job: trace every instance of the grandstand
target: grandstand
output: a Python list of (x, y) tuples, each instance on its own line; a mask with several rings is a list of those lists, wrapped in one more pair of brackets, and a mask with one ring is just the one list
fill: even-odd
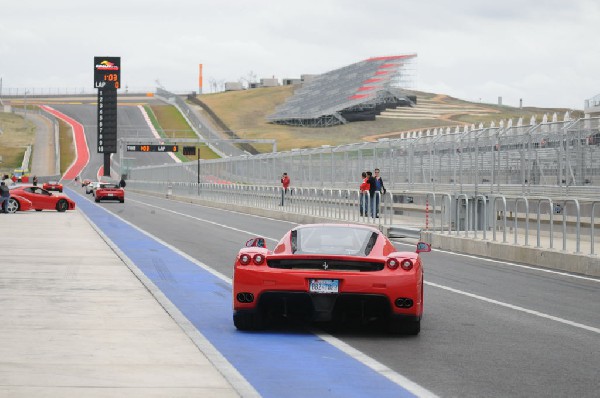
[(268, 122), (297, 126), (314, 127), (327, 127), (355, 121), (373, 120), (383, 110), (400, 106), (414, 106), (416, 102), (416, 96), (406, 95), (400, 86), (400, 82), (406, 75), (407, 66), (416, 54), (394, 56), (375, 57), (322, 74), (307, 82), (299, 89), (283, 104), (277, 108), (275, 112), (267, 117)]

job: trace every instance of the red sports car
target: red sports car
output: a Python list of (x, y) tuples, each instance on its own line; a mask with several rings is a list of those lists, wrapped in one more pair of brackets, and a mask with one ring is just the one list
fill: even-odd
[(75, 209), (75, 202), (65, 195), (61, 194), (54, 194), (42, 188), (35, 186), (19, 186), (10, 190), (11, 196), (15, 195), (18, 196), (23, 197), (32, 203), (32, 208), (37, 211), (46, 210), (55, 210), (62, 212)]
[(100, 183), (98, 187), (94, 190), (95, 202), (99, 202), (102, 200), (117, 200), (122, 203), (124, 203), (124, 199), (125, 194), (123, 188), (120, 187), (119, 184), (109, 183)]
[(420, 332), (420, 322), (423, 312), (423, 276), (422, 261), (418, 253), (431, 251), (430, 244), (418, 242), (416, 252), (398, 252), (388, 238), (375, 228), (362, 225), (340, 224), (311, 224), (297, 227), (286, 233), (272, 251), (267, 249), (264, 238), (251, 238), (237, 255), (234, 267), (233, 290), (233, 322), (237, 329), (244, 330), (262, 329), (270, 318), (275, 316), (294, 317), (312, 321), (339, 321), (357, 319), (364, 321), (379, 319), (388, 322), (390, 332), (415, 335)]
[(60, 183), (56, 181), (47, 181), (49, 182), (45, 182), (42, 187), (44, 190), (51, 191), (57, 191), (62, 192), (63, 190), (63, 185)]
[(11, 195), (8, 201), (6, 209), (8, 213), (14, 213), (18, 211), (25, 211), (32, 210), (33, 206), (32, 202), (22, 196), (15, 194), (11, 190)]

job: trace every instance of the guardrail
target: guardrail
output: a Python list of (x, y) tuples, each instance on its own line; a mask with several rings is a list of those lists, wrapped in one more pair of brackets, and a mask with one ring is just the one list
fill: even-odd
[[(551, 196), (558, 194), (567, 196), (592, 198), (600, 196), (600, 117), (570, 121), (501, 128), (482, 128), (463, 132), (427, 134), (416, 138), (391, 139), (334, 146), (324, 145), (320, 147), (292, 149), (288, 151), (201, 161), (203, 173), (214, 175), (221, 179), (257, 185), (275, 184), (283, 171), (289, 173), (295, 187), (350, 188), (357, 186), (362, 171), (380, 168), (387, 190), (426, 190), (432, 192), (444, 192), (472, 194), (516, 194), (528, 196)], [(167, 173), (166, 166), (132, 168), (132, 177), (141, 180), (157, 178)]]
[[(176, 196), (209, 202), (214, 202), (312, 216), (336, 221), (363, 223), (375, 225), (404, 236), (417, 237), (423, 231), (443, 235), (529, 247), (531, 241), (535, 241), (535, 248), (553, 250), (556, 239), (562, 239), (560, 251), (566, 253), (595, 255), (595, 241), (600, 240), (600, 236), (595, 236), (596, 224), (595, 212), (599, 209), (600, 200), (587, 201), (569, 198), (555, 199), (540, 197), (534, 198), (521, 196), (515, 197), (500, 195), (487, 196), (480, 194), (474, 197), (463, 194), (455, 195), (437, 192), (388, 192), (379, 198), (379, 219), (370, 214), (362, 217), (359, 212), (360, 194), (359, 190), (302, 187), (290, 189), (285, 195), (280, 187), (266, 187), (254, 185), (206, 183), (167, 182), (128, 180), (128, 188), (168, 196)], [(370, 207), (372, 198), (367, 194), (367, 203)], [(557, 213), (562, 217), (556, 220)], [(432, 219), (432, 226), (427, 222)]]

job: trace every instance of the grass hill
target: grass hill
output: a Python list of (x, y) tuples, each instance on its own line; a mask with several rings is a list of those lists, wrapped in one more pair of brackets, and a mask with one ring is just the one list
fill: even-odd
[(11, 113), (0, 112), (0, 175), (11, 174), (15, 168), (20, 168), (24, 155), (26, 147), (35, 143), (35, 125), (30, 121), (25, 119), (22, 115)]
[[(383, 113), (375, 121), (355, 122), (333, 127), (315, 128), (286, 126), (268, 123), (264, 117), (270, 114), (293, 93), (295, 86), (281, 86), (270, 88), (262, 88), (203, 95), (199, 98), (211, 108), (240, 138), (255, 139), (276, 139), (279, 152), (295, 148), (309, 148), (324, 145), (339, 145), (374, 140), (385, 137), (397, 138), (399, 132), (439, 127), (484, 123), (487, 127), (492, 120), (497, 124), (502, 120), (512, 119), (515, 125), (519, 117), (523, 117), (524, 124), (528, 124), (531, 117), (535, 115), (537, 122), (541, 122), (543, 115), (547, 113), (550, 120), (556, 111), (560, 121), (568, 109), (558, 108), (536, 108), (528, 107), (522, 108), (470, 102), (444, 95), (413, 91), (409, 92), (417, 96), (417, 106), (413, 108), (401, 108)], [(269, 151), (271, 146), (257, 147), (259, 151)], [(572, 117), (581, 117), (581, 113)]]

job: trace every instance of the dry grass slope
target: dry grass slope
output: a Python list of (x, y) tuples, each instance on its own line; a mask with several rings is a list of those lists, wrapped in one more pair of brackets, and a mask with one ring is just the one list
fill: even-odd
[[(414, 111), (418, 109), (427, 109), (429, 113), (418, 117), (404, 118), (378, 117), (376, 121), (366, 122), (356, 122), (345, 125), (326, 128), (312, 128), (285, 126), (267, 123), (265, 117), (273, 112), (275, 108), (293, 94), (294, 86), (282, 86), (270, 88), (263, 88), (202, 95), (201, 99), (234, 131), (242, 138), (261, 139), (276, 139), (279, 152), (295, 148), (309, 148), (324, 145), (340, 145), (372, 140), (385, 137), (396, 138), (399, 132), (446, 126), (454, 126), (464, 124), (478, 124), (482, 121), (486, 126), (492, 121), (497, 122), (512, 118), (514, 123), (522, 116), (527, 124), (533, 114), (540, 122), (544, 112), (551, 116), (555, 111), (562, 118), (567, 109), (519, 108), (489, 104), (474, 103), (457, 99), (449, 96), (413, 91), (417, 96), (417, 107), (398, 111), (399, 113)], [(269, 151), (271, 146), (257, 147), (261, 151)]]
[(25, 147), (29, 145), (33, 145), (35, 140), (35, 128), (34, 124), (24, 118), (20, 115), (12, 113), (4, 113), (0, 112), (0, 129), (3, 132), (0, 136), (0, 155), (2, 158), (2, 163), (0, 163), (0, 170), (1, 174), (11, 173), (16, 168), (20, 168), (22, 163), (25, 151)]

